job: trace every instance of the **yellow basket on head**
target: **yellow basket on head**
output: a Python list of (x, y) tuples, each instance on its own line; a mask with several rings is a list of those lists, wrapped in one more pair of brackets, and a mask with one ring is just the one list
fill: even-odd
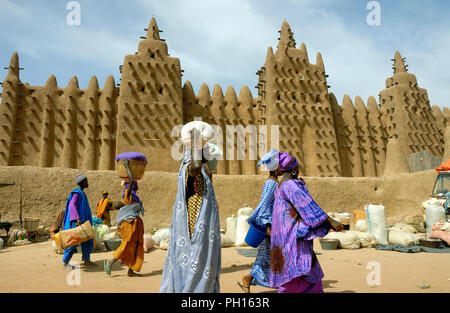
[(24, 227), (27, 232), (35, 232), (37, 231), (39, 226), (40, 218), (37, 218), (25, 217), (24, 222)]
[[(146, 166), (147, 166), (147, 162), (140, 160), (138, 160), (128, 159), (128, 166), (132, 175), (134, 180), (138, 180), (142, 178), (145, 172)], [(124, 179), (129, 177), (126, 169), (123, 163), (123, 159), (119, 159), (121, 160), (118, 160), (116, 166), (116, 170), (118, 174), (119, 177)]]

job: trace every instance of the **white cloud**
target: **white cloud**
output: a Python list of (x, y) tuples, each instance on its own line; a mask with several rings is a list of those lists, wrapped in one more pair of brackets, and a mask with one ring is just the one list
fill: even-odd
[[(191, 81), (196, 91), (204, 81), (212, 89), (217, 82), (224, 90), (231, 84), (238, 93), (242, 85), (248, 85), (255, 97), (256, 72), (264, 63), (268, 45), (276, 49), (279, 28), (284, 18), (289, 22), (298, 46), (303, 42), (307, 44), (310, 60), (314, 64), (316, 52), (321, 51), (329, 76), (328, 82), (340, 103), (344, 94), (348, 94), (353, 98), (358, 94), (366, 101), (369, 96), (376, 96), (384, 87), (385, 79), (392, 74), (390, 59), (398, 48), (407, 59), (412, 73), (416, 74), (420, 86), (427, 89), (432, 103), (443, 107), (449, 104), (447, 86), (450, 79), (450, 67), (446, 54), (450, 47), (450, 38), (445, 29), (438, 30), (427, 24), (422, 25), (411, 36), (407, 36), (410, 19), (399, 18), (394, 20), (387, 12), (387, 5), (383, 5), (382, 27), (361, 27), (368, 13), (364, 5), (350, 7), (359, 11), (351, 13), (344, 10), (334, 10), (332, 1), (320, 0), (293, 0), (277, 3), (267, 0), (245, 0), (211, 1), (201, 0), (179, 1), (175, 0), (157, 1), (140, 0), (129, 3), (130, 8), (125, 11), (122, 3), (104, 1), (82, 4), (83, 12), (94, 10), (98, 16), (91, 17), (96, 23), (86, 23), (83, 15), (81, 27), (69, 26), (65, 23), (65, 5), (57, 9), (47, 6), (19, 5), (12, 1), (0, 0), (0, 7), (5, 18), (0, 21), (0, 35), (4, 43), (37, 60), (50, 63), (53, 57), (65, 59), (88, 68), (93, 65), (105, 72), (105, 76), (116, 72), (125, 55), (134, 53), (137, 48), (140, 34), (134, 34), (135, 29), (141, 29), (148, 25), (139, 25), (147, 14), (146, 24), (154, 14), (160, 28), (164, 30), (161, 36), (167, 40), (170, 55), (180, 59), (184, 74), (183, 79)], [(100, 12), (106, 7), (117, 12), (118, 20), (110, 21), (111, 11), (107, 17)], [(14, 31), (3, 27), (13, 22), (17, 25)], [(68, 79), (74, 73), (66, 73)], [(129, 17), (135, 11), (136, 17)]]

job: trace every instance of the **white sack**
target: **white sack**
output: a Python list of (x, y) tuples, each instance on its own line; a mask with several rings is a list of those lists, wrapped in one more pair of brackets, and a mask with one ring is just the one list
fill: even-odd
[(215, 133), (214, 128), (210, 125), (202, 121), (192, 121), (183, 126), (181, 130), (181, 138), (184, 145), (190, 147), (191, 145), (191, 133), (193, 129), (198, 130), (201, 134), (198, 139), (199, 140), (196, 144), (203, 147), (205, 143), (215, 138)]
[(368, 224), (366, 219), (360, 219), (362, 220), (358, 220), (355, 225), (355, 230), (359, 232), (368, 232)]
[(236, 247), (245, 246), (248, 244), (245, 242), (245, 238), (247, 234), (250, 227), (249, 222), (248, 224), (247, 220), (250, 216), (239, 216), (237, 219), (236, 238), (235, 243)]
[(381, 205), (376, 205), (368, 204), (365, 208), (366, 215), (368, 224), (369, 233), (371, 233), (375, 238), (377, 245), (388, 245), (387, 234), (387, 226), (385, 212), (385, 207)]
[(355, 233), (349, 232), (330, 232), (323, 238), (328, 239), (338, 239), (339, 243), (338, 247), (344, 249), (358, 249), (361, 247), (361, 243), (359, 238)]
[(223, 248), (228, 247), (232, 247), (234, 245), (234, 241), (227, 235), (225, 234), (224, 236), (222, 233), (221, 238), (221, 247)]
[(414, 245), (418, 244), (418, 241), (412, 233), (400, 230), (392, 229), (388, 232), (388, 241), (390, 245), (396, 245), (407, 246)]
[(158, 245), (159, 245), (161, 241), (170, 238), (170, 228), (162, 228), (155, 232), (155, 234), (153, 234), (152, 238), (157, 246)]
[(253, 209), (249, 207), (245, 207), (240, 209), (239, 208), (237, 215), (238, 218), (242, 216), (247, 216), (247, 218), (251, 216), (253, 212)]
[(153, 246), (155, 242), (154, 241), (151, 235), (147, 234), (144, 234), (144, 252), (148, 252)]
[(232, 216), (227, 218), (226, 221), (227, 228), (225, 234), (228, 237), (232, 240), (233, 244), (235, 243), (236, 239), (237, 222), (237, 218), (233, 215)]

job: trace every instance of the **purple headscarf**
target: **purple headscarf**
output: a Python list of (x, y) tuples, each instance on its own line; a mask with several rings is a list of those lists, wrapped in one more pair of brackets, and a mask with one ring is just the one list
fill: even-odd
[(287, 172), (291, 170), (297, 166), (299, 164), (295, 157), (292, 156), (287, 153), (283, 152), (280, 152), (279, 155), (279, 166), (281, 171), (283, 172)]
[[(137, 195), (136, 192), (135, 192), (138, 186), (137, 187), (137, 183), (135, 180), (132, 190), (132, 200), (139, 203), (140, 199)], [(125, 190), (126, 190), (127, 188), (128, 190), (129, 182), (126, 182), (124, 188), (125, 186)], [(122, 193), (122, 199), (125, 195), (125, 191)]]

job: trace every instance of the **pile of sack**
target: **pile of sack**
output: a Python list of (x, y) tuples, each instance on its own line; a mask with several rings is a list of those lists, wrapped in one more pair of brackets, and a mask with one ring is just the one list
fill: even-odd
[(10, 232), (9, 238), (5, 246), (21, 246), (29, 244), (31, 244), (31, 242), (28, 238), (28, 234), (26, 230), (22, 228), (18, 228), (20, 229), (15, 229)]
[(167, 250), (169, 246), (170, 238), (170, 228), (164, 228), (157, 230), (152, 237), (153, 243), (159, 247), (160, 249)]
[(339, 232), (331, 232), (323, 238), (336, 239), (340, 241), (338, 248), (349, 249), (354, 249), (374, 247), (378, 245), (400, 245), (402, 246), (419, 245), (419, 239), (427, 237), (425, 233), (419, 233), (415, 227), (409, 224), (403, 223), (397, 223), (391, 227), (388, 227), (386, 220), (385, 207), (381, 205), (377, 205), (367, 204), (364, 209), (366, 214), (366, 219), (360, 219), (355, 224), (355, 231)]
[(247, 221), (249, 217), (253, 214), (253, 209), (249, 207), (244, 207), (239, 209), (237, 213), (237, 217), (233, 215), (227, 218), (226, 221), (227, 228), (225, 234), (221, 234), (221, 247), (228, 247), (237, 246), (235, 247), (247, 246), (245, 239), (246, 236), (250, 227), (249, 223)]

